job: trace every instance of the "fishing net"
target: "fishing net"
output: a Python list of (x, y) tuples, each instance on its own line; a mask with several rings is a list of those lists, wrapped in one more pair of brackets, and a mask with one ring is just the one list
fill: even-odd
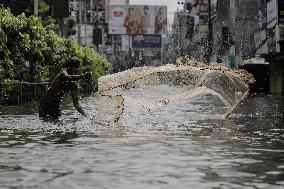
[(223, 117), (227, 117), (249, 93), (249, 84), (253, 83), (254, 79), (251, 74), (243, 70), (231, 70), (218, 64), (206, 65), (192, 59), (182, 60), (178, 60), (176, 65), (168, 65), (157, 67), (145, 67), (135, 68), (111, 75), (109, 75), (99, 78), (99, 94), (104, 98), (108, 98), (110, 103), (116, 103), (116, 113), (114, 117), (114, 121), (118, 121), (124, 114), (134, 117), (150, 114), (154, 112), (162, 114), (164, 109), (169, 109), (174, 112), (174, 106), (182, 107), (187, 112), (199, 112), (198, 107), (202, 110), (202, 106), (197, 106), (199, 100), (198, 97), (204, 97), (202, 101), (204, 107), (206, 103), (210, 104), (212, 112), (206, 113), (211, 115), (217, 113)]

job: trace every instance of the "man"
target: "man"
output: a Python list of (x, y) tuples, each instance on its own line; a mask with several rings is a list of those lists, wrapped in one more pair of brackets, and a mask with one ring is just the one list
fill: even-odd
[(141, 17), (142, 29), (143, 34), (147, 34), (150, 33), (151, 30), (150, 25), (150, 15), (148, 13), (149, 9), (148, 5), (145, 5), (143, 9), (144, 11), (144, 15)]
[(41, 100), (39, 108), (39, 117), (45, 120), (57, 120), (60, 116), (61, 114), (60, 105), (59, 105), (63, 98), (64, 94), (68, 92), (69, 91), (71, 91), (71, 94), (74, 106), (77, 110), (79, 112), (84, 116), (87, 117), (88, 115), (82, 108), (78, 100), (78, 85), (74, 82), (84, 78), (89, 78), (92, 74), (89, 72), (79, 75), (79, 71), (80, 63), (78, 60), (71, 60), (67, 62), (67, 70), (62, 72), (57, 75), (48, 87), (48, 88)]
[(156, 16), (155, 23), (155, 34), (164, 34), (166, 30), (167, 22), (167, 20), (165, 16), (164, 15), (163, 11), (163, 7), (160, 7), (158, 10), (158, 12)]

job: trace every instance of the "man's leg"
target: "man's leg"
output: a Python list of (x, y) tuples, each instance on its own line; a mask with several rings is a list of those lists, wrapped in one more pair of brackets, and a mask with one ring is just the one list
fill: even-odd
[(61, 115), (60, 107), (58, 102), (51, 102), (49, 103), (41, 102), (39, 108), (39, 117), (44, 120), (51, 121), (53, 121), (58, 120)]

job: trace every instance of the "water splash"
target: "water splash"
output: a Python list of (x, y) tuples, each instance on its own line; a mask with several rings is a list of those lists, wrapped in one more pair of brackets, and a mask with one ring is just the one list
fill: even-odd
[[(99, 93), (101, 96), (110, 98), (118, 104), (114, 120), (116, 123), (123, 115), (124, 112), (127, 118), (132, 114), (141, 117), (141, 113), (149, 115), (153, 112), (163, 109), (169, 109), (172, 104), (177, 104), (181, 102), (188, 104), (188, 107), (192, 106), (191, 99), (202, 96), (210, 96), (214, 101), (218, 101), (222, 104), (220, 108), (223, 112), (215, 111), (216, 114), (221, 114), (222, 119), (228, 117), (232, 111), (237, 108), (238, 104), (248, 95), (249, 87), (245, 80), (252, 81), (244, 77), (243, 71), (233, 71), (227, 68), (213, 67), (204, 65), (197, 67), (197, 63), (193, 66), (182, 66), (168, 65), (157, 67), (149, 67), (135, 68), (111, 75), (106, 76), (99, 78)], [(215, 113), (211, 112), (211, 117)]]

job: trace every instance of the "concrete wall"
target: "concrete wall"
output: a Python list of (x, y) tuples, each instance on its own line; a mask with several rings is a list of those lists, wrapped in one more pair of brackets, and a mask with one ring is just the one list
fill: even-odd
[(216, 19), (214, 23), (213, 21), (213, 53), (219, 56), (221, 47), (222, 39), (221, 41), (222, 35), (222, 27), (229, 27), (230, 19), (230, 1), (228, 0), (218, 0), (217, 2), (217, 6)]
[(236, 54), (245, 57), (249, 56), (254, 55), (255, 43), (254, 38), (254, 34), (260, 30), (259, 28), (258, 21), (258, 14), (259, 10), (266, 11), (266, 2), (262, 0), (240, 0), (236, 1), (236, 15), (235, 26), (234, 30), (235, 32), (236, 50)]

